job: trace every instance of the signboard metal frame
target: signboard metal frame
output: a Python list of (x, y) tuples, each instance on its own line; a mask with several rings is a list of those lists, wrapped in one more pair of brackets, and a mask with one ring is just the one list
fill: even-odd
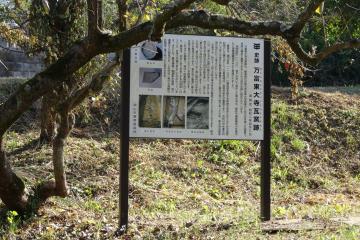
[[(125, 49), (123, 52), (123, 59), (121, 73), (122, 75), (121, 84), (120, 135), (120, 145), (119, 188), (119, 231), (118, 229), (119, 234), (124, 234), (128, 227), (129, 195), (129, 123), (130, 101), (130, 49)], [(271, 153), (270, 149), (271, 141), (271, 83), (270, 70), (271, 62), (270, 58), (271, 52), (271, 43), (269, 39), (264, 39), (264, 107), (263, 111), (264, 131), (264, 137), (261, 141), (261, 178), (260, 185), (261, 189), (260, 204), (260, 219), (263, 221), (268, 221), (271, 217)]]

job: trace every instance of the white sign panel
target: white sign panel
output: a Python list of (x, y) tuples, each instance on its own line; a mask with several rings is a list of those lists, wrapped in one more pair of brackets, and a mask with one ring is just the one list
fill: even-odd
[(182, 35), (165, 35), (160, 43), (147, 41), (132, 47), (130, 65), (130, 137), (180, 138), (263, 140), (264, 86), (264, 40), (260, 39)]

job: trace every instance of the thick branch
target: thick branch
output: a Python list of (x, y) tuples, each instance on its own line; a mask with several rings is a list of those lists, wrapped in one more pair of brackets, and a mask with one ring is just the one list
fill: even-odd
[(150, 34), (150, 39), (154, 41), (160, 41), (161, 38), (164, 32), (165, 24), (173, 17), (194, 2), (196, 1), (194, 0), (176, 0), (172, 2), (172, 3), (165, 6), (162, 14), (156, 16), (153, 22), (153, 26), (152, 30)]
[(66, 178), (65, 168), (64, 149), (66, 140), (74, 125), (75, 121), (75, 116), (69, 112), (78, 105), (87, 97), (92, 93), (99, 92), (103, 87), (104, 83), (109, 77), (112, 72), (118, 64), (118, 62), (109, 62), (100, 72), (93, 76), (92, 81), (86, 86), (78, 90), (73, 94), (64, 102), (57, 107), (60, 117), (60, 124), (58, 128), (58, 132), (54, 140), (53, 145), (53, 163), (54, 169), (55, 183), (51, 182), (45, 186), (47, 187), (42, 189), (42, 194), (45, 198), (55, 195), (63, 197), (67, 196), (68, 192)]
[(27, 199), (25, 195), (25, 186), (22, 180), (12, 171), (11, 166), (9, 160), (6, 155), (3, 143), (3, 139), (4, 138), (0, 137), (0, 180), (1, 178), (0, 185), (0, 199), (5, 203), (8, 208), (18, 211), (22, 211), (26, 209)]
[(300, 14), (295, 22), (291, 28), (291, 30), (290, 30), (294, 35), (299, 36), (302, 30), (307, 22), (313, 15), (316, 9), (321, 5), (324, 0), (312, 0), (309, 4), (305, 10), (305, 11)]
[(360, 39), (354, 39), (347, 42), (346, 42), (335, 44), (324, 49), (322, 51), (315, 55), (315, 58), (317, 59), (317, 63), (321, 61), (331, 54), (337, 52), (348, 49), (359, 48), (360, 48)]
[(66, 197), (68, 194), (67, 184), (66, 177), (64, 159), (64, 151), (65, 143), (66, 139), (73, 127), (75, 122), (75, 118), (73, 114), (70, 114), (66, 111), (60, 113), (60, 123), (57, 134), (54, 140), (53, 145), (53, 163), (55, 182), (55, 191), (57, 196)]
[(66, 101), (62, 103), (59, 107), (61, 110), (59, 111), (65, 111), (69, 112), (70, 111), (76, 107), (86, 98), (90, 95), (95, 94), (101, 91), (105, 82), (109, 79), (114, 70), (119, 66), (119, 62), (117, 61), (113, 61), (106, 64), (103, 69), (102, 69), (92, 77), (92, 79), (90, 83), (84, 87), (78, 90), (69, 97)]
[(170, 21), (167, 24), (167, 28), (174, 28), (184, 26), (195, 26), (207, 29), (225, 29), (230, 31), (234, 31), (240, 34), (253, 35), (271, 35), (284, 36), (286, 30), (291, 26), (283, 22), (275, 21), (257, 22), (253, 22), (243, 21), (233, 17), (228, 17), (224, 15), (216, 15), (210, 14), (204, 11), (188, 11), (180, 13)]

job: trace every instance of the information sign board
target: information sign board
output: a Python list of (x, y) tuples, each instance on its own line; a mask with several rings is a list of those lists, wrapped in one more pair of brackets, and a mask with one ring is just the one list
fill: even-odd
[(131, 48), (130, 59), (130, 118), (129, 131), (130, 137), (177, 138), (230, 139), (264, 140), (264, 55), (265, 43), (264, 39), (183, 35), (165, 34), (160, 42), (145, 41)]
[(122, 68), (120, 137), (119, 216), (119, 234), (125, 233), (128, 227), (129, 193), (129, 137), (154, 138), (240, 139), (245, 140), (261, 140), (260, 216), (262, 221), (270, 220), (271, 214), (271, 103), (270, 58), (271, 45), (269, 40), (246, 38), (200, 36), (186, 35), (172, 35), (168, 34), (163, 37), (161, 42), (144, 41), (130, 49), (124, 49)]

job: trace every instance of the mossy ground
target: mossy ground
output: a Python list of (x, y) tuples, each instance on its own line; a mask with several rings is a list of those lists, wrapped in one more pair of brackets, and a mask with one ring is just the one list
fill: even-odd
[[(313, 231), (262, 233), (259, 218), (260, 147), (258, 142), (234, 141), (145, 140), (132, 140), (130, 155), (130, 227), (124, 239), (360, 239), (360, 227), (344, 225)], [(360, 216), (360, 91), (346, 93), (305, 90), (296, 105), (288, 103), (285, 91), (274, 88), (272, 112), (272, 213), (273, 219), (306, 219), (312, 221), (330, 222), (332, 217)], [(11, 212), (2, 211), (0, 235), (4, 239), (119, 239), (115, 234), (118, 223), (118, 186), (119, 142), (117, 134), (97, 134), (95, 129), (76, 129), (87, 133), (85, 137), (71, 136), (68, 141), (66, 155), (68, 181), (71, 188), (70, 196), (64, 199), (52, 197), (37, 215), (22, 221)], [(52, 178), (51, 148), (46, 146), (23, 151), (18, 150), (38, 137), (37, 131), (18, 132), (12, 131), (7, 134), (6, 145), (14, 168), (30, 187), (38, 181)]]

